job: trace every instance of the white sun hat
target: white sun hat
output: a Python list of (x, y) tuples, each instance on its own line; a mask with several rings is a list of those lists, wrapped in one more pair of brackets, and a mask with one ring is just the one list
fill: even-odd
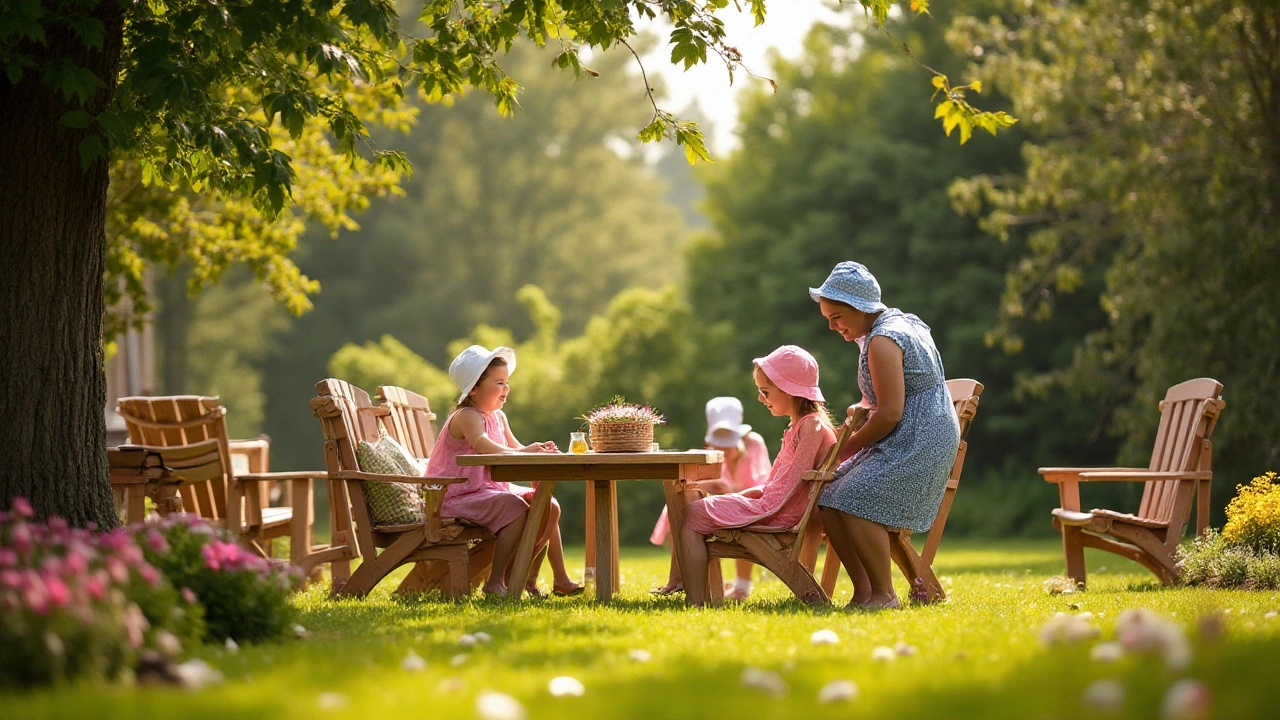
[(515, 350), (503, 345), (491, 350), (479, 345), (472, 345), (461, 352), (451, 363), (448, 370), (450, 378), (460, 389), (459, 403), (463, 402), (493, 360), (500, 357), (505, 361), (509, 373), (514, 372), (516, 364)]
[(743, 415), (743, 404), (735, 397), (716, 397), (706, 403), (706, 413), (708, 429), (704, 439), (706, 443), (715, 447), (728, 448), (737, 446), (743, 436), (751, 431), (751, 426), (742, 423)]

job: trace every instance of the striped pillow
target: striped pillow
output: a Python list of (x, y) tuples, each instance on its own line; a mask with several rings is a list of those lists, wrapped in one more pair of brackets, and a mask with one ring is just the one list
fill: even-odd
[[(426, 522), (423, 497), (419, 486), (407, 483), (370, 481), (364, 484), (366, 507), (373, 525), (394, 525)], [(357, 447), (356, 458), (361, 471), (369, 473), (411, 476), (422, 476), (422, 471), (412, 460), (405, 449), (383, 431), (375, 444), (361, 439)]]

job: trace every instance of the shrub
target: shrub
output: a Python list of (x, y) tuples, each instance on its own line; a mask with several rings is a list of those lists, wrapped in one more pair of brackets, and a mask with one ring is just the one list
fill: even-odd
[(1256, 552), (1247, 546), (1227, 541), (1224, 536), (1212, 529), (1207, 535), (1179, 548), (1178, 554), (1179, 580), (1184, 585), (1217, 588), (1239, 588), (1251, 590), (1271, 590), (1280, 589), (1280, 556), (1263, 552)]
[(1228, 542), (1247, 546), (1256, 552), (1276, 554), (1280, 552), (1280, 483), (1274, 471), (1255, 478), (1249, 485), (1237, 485), (1237, 495), (1226, 507), (1227, 521), (1222, 534)]
[(295, 611), (287, 599), (298, 577), (288, 563), (263, 559), (228, 540), (225, 533), (214, 529), (197, 516), (190, 514), (175, 514), (147, 524), (135, 532), (135, 537), (147, 560), (161, 570), (174, 585), (186, 593), (193, 593), (204, 608), (205, 639), (220, 642), (230, 637), (242, 643), (283, 637), (292, 630)]
[(145, 647), (159, 646), (165, 654), (177, 654), (182, 642), (177, 638), (197, 636), (200, 631), (199, 606), (181, 602), (178, 594), (122, 529), (96, 535), (91, 529), (72, 529), (64, 519), (54, 517), (45, 522), (33, 522), (31, 506), (19, 497), (10, 512), (0, 513), (0, 685), (36, 685), (79, 678), (112, 679), (128, 673)]

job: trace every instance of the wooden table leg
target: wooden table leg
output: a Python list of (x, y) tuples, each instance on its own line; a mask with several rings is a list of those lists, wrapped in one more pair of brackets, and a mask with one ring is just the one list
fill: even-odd
[(612, 482), (607, 480), (598, 480), (591, 482), (595, 487), (595, 519), (596, 579), (597, 601), (606, 602), (611, 600), (615, 589), (616, 580), (615, 576), (616, 538), (613, 522), (613, 501)]
[(516, 550), (508, 587), (508, 597), (521, 598), (528, 580), (541, 523), (549, 508), (553, 489), (555, 485), (555, 481), (539, 481), (530, 506), (524, 530)]
[(617, 482), (609, 482), (610, 524), (612, 539), (611, 562), (613, 592), (618, 593), (620, 589), (620, 562), (618, 518)]
[(585, 511), (585, 544), (583, 582), (594, 581), (596, 577), (596, 554), (595, 547), (596, 533), (595, 512), (596, 504), (594, 482), (586, 482), (585, 487), (586, 492)]

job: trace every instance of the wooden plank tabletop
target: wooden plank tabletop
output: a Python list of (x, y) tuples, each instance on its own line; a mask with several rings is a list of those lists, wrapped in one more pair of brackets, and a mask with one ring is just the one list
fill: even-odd
[(460, 466), (509, 466), (616, 465), (708, 464), (720, 465), (723, 461), (723, 452), (718, 450), (691, 450), (687, 451), (673, 451), (633, 453), (590, 453), (580, 454), (558, 453), (516, 453), (461, 455), (455, 458)]

